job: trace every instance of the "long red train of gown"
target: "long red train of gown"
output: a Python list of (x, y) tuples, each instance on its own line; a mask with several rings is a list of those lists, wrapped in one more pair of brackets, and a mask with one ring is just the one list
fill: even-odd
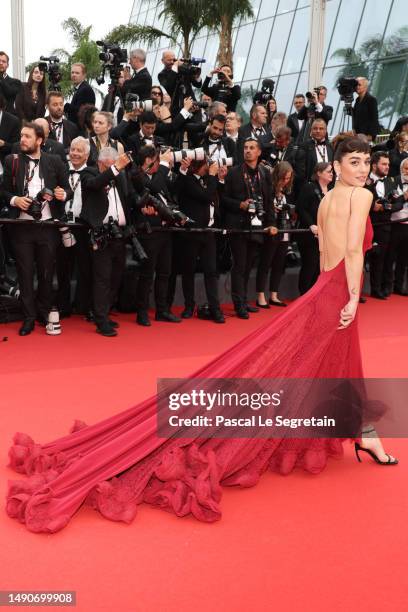
[[(65, 527), (72, 516), (85, 501), (108, 519), (132, 522), (139, 503), (146, 502), (183, 516), (190, 513), (200, 520), (210, 522), (220, 518), (221, 485), (253, 486), (265, 470), (270, 469), (287, 475), (296, 466), (316, 474), (323, 470), (329, 456), (342, 456), (342, 439), (169, 439), (164, 441), (156, 436), (156, 396), (89, 427), (77, 420), (69, 435), (43, 445), (36, 444), (28, 435), (17, 433), (9, 453), (10, 465), (15, 471), (29, 475), (28, 480), (9, 481), (6, 507), (8, 515), (24, 523), (29, 531), (53, 533)], [(307, 378), (359, 378), (363, 377), (357, 319), (345, 330), (337, 330), (340, 311), (349, 299), (344, 259), (334, 269), (321, 273), (315, 285), (269, 323), (257, 329), (193, 374), (194, 378), (252, 378), (272, 377)], [(363, 248), (364, 252), (370, 247), (373, 234), (371, 224), (368, 218)]]

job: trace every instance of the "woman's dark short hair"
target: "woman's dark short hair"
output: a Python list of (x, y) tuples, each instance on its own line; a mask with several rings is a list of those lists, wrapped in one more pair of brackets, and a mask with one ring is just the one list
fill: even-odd
[(369, 143), (356, 136), (345, 139), (339, 143), (335, 151), (334, 160), (340, 162), (345, 155), (352, 153), (361, 153), (370, 154), (370, 147)]
[(311, 178), (312, 181), (317, 181), (318, 179), (318, 174), (324, 172), (328, 168), (332, 166), (331, 162), (318, 162), (314, 168)]

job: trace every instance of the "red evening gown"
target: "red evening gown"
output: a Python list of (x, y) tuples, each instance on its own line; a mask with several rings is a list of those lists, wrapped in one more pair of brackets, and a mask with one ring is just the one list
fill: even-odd
[[(10, 481), (7, 496), (7, 514), (26, 525), (30, 531), (53, 533), (65, 527), (75, 512), (86, 502), (108, 519), (131, 522), (136, 514), (138, 504), (145, 502), (183, 516), (190, 513), (200, 520), (210, 522), (220, 518), (221, 485), (253, 486), (267, 468), (287, 475), (296, 466), (315, 474), (323, 470), (329, 456), (342, 456), (343, 448), (341, 439), (189, 439), (171, 438), (164, 441), (156, 436), (156, 396), (90, 427), (77, 420), (68, 435), (45, 444), (36, 444), (28, 435), (17, 433), (9, 453), (11, 468), (30, 477), (25, 480)], [(192, 375), (198, 378), (359, 378), (363, 377), (357, 319), (345, 330), (337, 330), (340, 312), (349, 299), (344, 259), (334, 269), (321, 273), (317, 282), (311, 289), (270, 322), (256, 330)], [(373, 231), (368, 218), (363, 248), (365, 252), (371, 245)]]

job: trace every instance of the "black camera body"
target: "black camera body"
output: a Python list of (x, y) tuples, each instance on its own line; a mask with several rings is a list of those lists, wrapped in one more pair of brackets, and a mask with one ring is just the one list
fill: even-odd
[(343, 77), (338, 80), (337, 86), (337, 90), (340, 96), (341, 101), (343, 101), (345, 106), (345, 110), (346, 114), (351, 115), (352, 113), (352, 105), (356, 88), (359, 82), (353, 77)]
[(392, 204), (396, 202), (401, 196), (397, 189), (394, 189), (389, 192), (383, 197), (377, 198), (376, 202), (380, 203), (383, 207), (385, 212), (386, 211), (392, 211)]
[(191, 57), (193, 58), (180, 58), (182, 63), (178, 67), (178, 74), (182, 77), (186, 77), (190, 79), (195, 80), (199, 78), (201, 74), (201, 69), (200, 65), (207, 61), (203, 58), (197, 58)]
[(131, 112), (137, 109), (144, 111), (153, 111), (153, 104), (152, 100), (140, 100), (138, 94), (128, 92), (125, 98), (124, 104), (124, 108), (126, 112)]
[(275, 81), (271, 79), (263, 79), (262, 84), (261, 90), (256, 93), (253, 98), (253, 103), (255, 104), (257, 103), (266, 105), (269, 101), (273, 99), (273, 93), (275, 85)]
[(25, 212), (32, 217), (36, 221), (41, 220), (43, 207), (47, 201), (44, 196), (50, 196), (53, 200), (54, 195), (52, 191), (47, 188), (43, 188), (36, 196), (31, 202), (29, 208)]
[(152, 206), (158, 214), (161, 219), (171, 225), (179, 225), (189, 223), (193, 223), (195, 222), (186, 215), (174, 204), (166, 205), (161, 199), (156, 197), (147, 190), (146, 190), (139, 201), (139, 205), (141, 208), (145, 206)]
[(258, 217), (258, 219), (262, 219), (264, 217), (265, 213), (262, 196), (258, 195), (255, 195), (255, 196), (251, 198), (248, 208), (248, 212), (251, 216)]
[(60, 59), (56, 56), (49, 56), (51, 57), (40, 56), (40, 60), (38, 67), (40, 71), (48, 74), (50, 85), (50, 90), (55, 91), (61, 91), (59, 84), (62, 78), (60, 67)]
[(120, 76), (120, 73), (128, 59), (128, 54), (127, 49), (121, 48), (116, 44), (105, 41), (95, 41), (98, 46), (102, 47), (103, 51), (98, 55), (102, 63), (102, 69), (101, 76), (96, 79), (97, 83), (100, 85), (105, 83), (105, 75), (106, 71), (109, 71), (110, 79), (112, 84), (116, 85)]

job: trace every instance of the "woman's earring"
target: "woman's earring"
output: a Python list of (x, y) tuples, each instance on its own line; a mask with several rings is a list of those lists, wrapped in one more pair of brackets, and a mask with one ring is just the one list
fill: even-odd
[(340, 180), (341, 178), (341, 173), (337, 173), (339, 174), (336, 174), (336, 180)]

